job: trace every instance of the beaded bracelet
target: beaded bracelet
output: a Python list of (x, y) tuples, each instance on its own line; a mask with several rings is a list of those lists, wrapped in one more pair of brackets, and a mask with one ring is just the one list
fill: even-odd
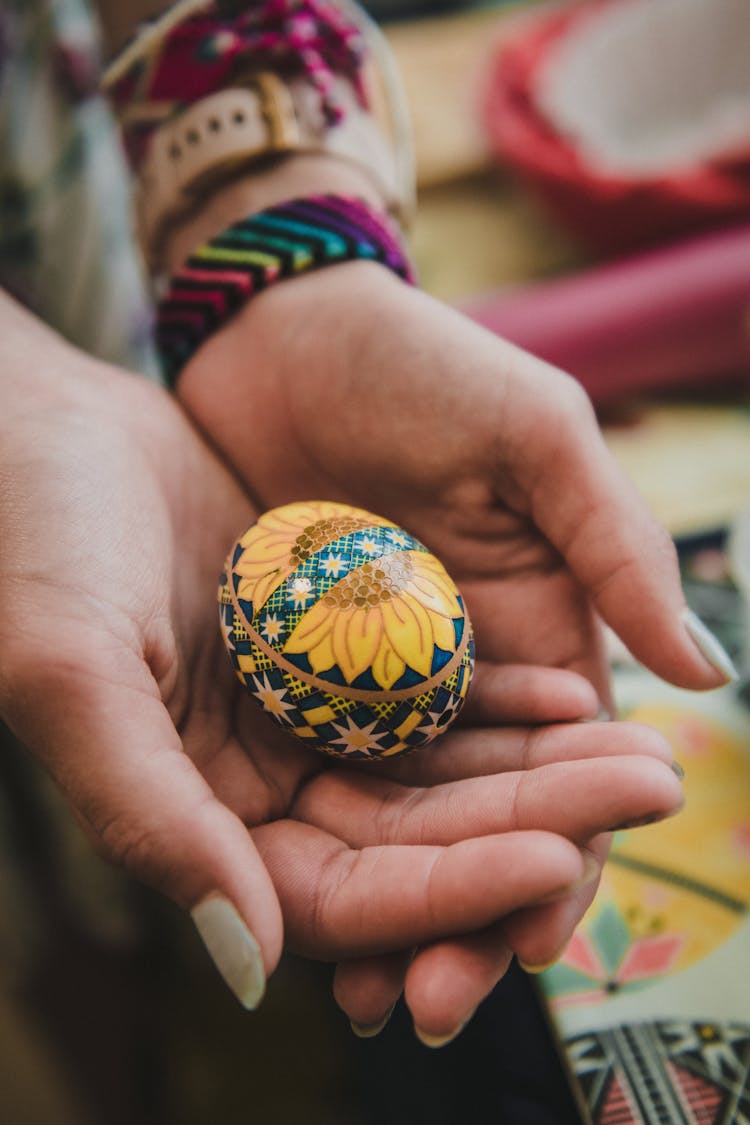
[(415, 284), (415, 272), (386, 217), (356, 198), (333, 195), (318, 195), (291, 200), (260, 212), (230, 226), (213, 239), (199, 247), (171, 279), (166, 293), (157, 305), (156, 341), (168, 383), (173, 386), (184, 365), (210, 335), (227, 322), (248, 299), (274, 283), (331, 264), (360, 259), (380, 262), (408, 283)]

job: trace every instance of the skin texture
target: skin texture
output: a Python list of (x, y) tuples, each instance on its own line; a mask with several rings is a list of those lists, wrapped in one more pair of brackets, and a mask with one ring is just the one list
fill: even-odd
[[(672, 543), (617, 468), (603, 442), (587, 399), (572, 379), (485, 333), (428, 297), (401, 284), (379, 266), (356, 263), (287, 283), (263, 294), (203, 346), (179, 379), (178, 397), (229, 461), (261, 507), (317, 497), (346, 501), (387, 515), (418, 536), (443, 560), (465, 595), (476, 631), (479, 657), (491, 668), (546, 665), (580, 675), (593, 685), (604, 709), (612, 706), (599, 622), (606, 619), (639, 658), (667, 679), (696, 689), (717, 686), (723, 679), (699, 654), (680, 621), (683, 600)], [(339, 967), (334, 991), (339, 1002), (358, 1025), (378, 1026), (403, 987), (419, 1033), (431, 1041), (453, 1034), (506, 968), (512, 949), (529, 965), (542, 965), (558, 956), (592, 897), (592, 883), (553, 905), (521, 909), (457, 942), (450, 938), (421, 949), (414, 960), (370, 958), (366, 965)], [(579, 727), (572, 743), (558, 726), (556, 749), (579, 759), (581, 785), (571, 787), (562, 825), (553, 818), (534, 822), (578, 841), (601, 863), (608, 847), (605, 835), (571, 827), (578, 814), (587, 815), (594, 790), (604, 800)], [(469, 775), (480, 744), (490, 745), (496, 766), (501, 739), (496, 728), (465, 744), (455, 778)], [(597, 742), (597, 753), (609, 753), (620, 737), (611, 726)], [(336, 804), (332, 822), (342, 828), (347, 800)], [(654, 737), (631, 729), (625, 736), (629, 745)], [(636, 765), (631, 781), (636, 791), (644, 776)], [(482, 787), (468, 801), (477, 814)], [(484, 680), (478, 681), (475, 706), (481, 706)], [(623, 823), (606, 817), (601, 830)], [(553, 809), (553, 782), (545, 809)]]
[[(682, 598), (671, 544), (610, 460), (585, 397), (572, 381), (482, 331), (373, 264), (354, 263), (277, 286), (255, 300), (201, 348), (180, 379), (179, 399), (206, 441), (162, 393), (74, 352), (4, 305), (0, 374), (18, 407), (2, 426), (0, 537), (0, 709), (13, 728), (52, 770), (99, 850), (188, 909), (212, 892), (228, 897), (258, 940), (269, 973), (284, 947), (337, 962), (334, 996), (355, 1024), (378, 1026), (403, 990), (420, 1036), (433, 1043), (454, 1035), (505, 970), (513, 953), (536, 965), (558, 954), (591, 898), (612, 826), (677, 810), (682, 800), (669, 749), (654, 733), (635, 726), (578, 722), (611, 705), (599, 620), (602, 616), (646, 664), (674, 682), (702, 689), (722, 681), (700, 656), (679, 621)], [(462, 724), (431, 752), (375, 771), (338, 769), (285, 739), (240, 694), (218, 642), (213, 589), (221, 559), (255, 511), (294, 499), (341, 499), (390, 516), (426, 542), (442, 559), (464, 592), (477, 632), (480, 666)], [(239, 215), (310, 190), (372, 193), (332, 161), (295, 158), (225, 186), (174, 233), (166, 254), (171, 265)], [(111, 48), (126, 38), (137, 20), (165, 6), (101, 4)]]
[(505, 663), (538, 663), (580, 671), (595, 685), (604, 704), (610, 701), (598, 619), (606, 620), (639, 659), (668, 680), (695, 689), (716, 687), (725, 679), (701, 657), (679, 618), (684, 606), (674, 546), (608, 452), (585, 393), (573, 379), (470, 323), (465, 317), (399, 281), (379, 265), (357, 261), (295, 279), (262, 293), (205, 344), (185, 368), (178, 385), (179, 399), (216, 444), (263, 507), (316, 496), (350, 502), (392, 518), (424, 541), (443, 561), (467, 598), (482, 658)]
[(596, 714), (597, 696), (578, 674), (561, 669), (478, 666), (476, 699), (466, 710), (466, 722), (435, 751), (379, 770), (332, 769), (325, 758), (289, 742), (241, 692), (221, 647), (214, 590), (221, 558), (255, 509), (170, 397), (142, 380), (99, 363), (69, 347), (3, 298), (0, 366), (5, 410), (0, 430), (0, 715), (54, 775), (98, 851), (189, 909), (211, 893), (228, 897), (258, 941), (270, 974), (284, 945), (305, 955), (338, 962), (335, 996), (353, 1020), (368, 1026), (382, 1019), (403, 988), (421, 1035), (436, 1038), (454, 1033), (503, 972), (513, 949), (526, 961), (550, 955), (565, 942), (594, 888), (608, 828), (625, 820), (675, 812), (682, 800), (667, 744), (645, 727), (570, 721)]

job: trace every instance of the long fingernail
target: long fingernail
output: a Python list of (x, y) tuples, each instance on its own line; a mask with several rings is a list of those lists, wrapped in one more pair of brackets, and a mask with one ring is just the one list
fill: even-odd
[(666, 819), (674, 814), (677, 810), (673, 810), (668, 813), (660, 812), (651, 814), (638, 818), (626, 821), (607, 829), (608, 832), (614, 832), (627, 830), (650, 825)]
[(460, 1025), (448, 1034), (440, 1036), (432, 1035), (426, 1032), (415, 1025), (415, 1033), (418, 1039), (426, 1046), (430, 1048), (435, 1049), (442, 1047), (453, 1041), (461, 1032), (474, 1014), (473, 1011)]
[(583, 857), (584, 859), (584, 866), (582, 875), (575, 885), (576, 889), (590, 883), (593, 879), (598, 877), (601, 871), (601, 862), (592, 854), (586, 852)]
[(358, 1023), (354, 1021), (350, 1021), (352, 1030), (357, 1037), (366, 1039), (375, 1037), (382, 1031), (388, 1022), (393, 1011), (392, 1006), (381, 1021), (370, 1025)]
[(564, 952), (566, 947), (563, 947), (552, 959), (542, 964), (529, 964), (517, 957), (519, 966), (527, 973), (537, 975), (553, 967), (558, 961)]
[(231, 902), (219, 895), (213, 895), (200, 902), (190, 913), (209, 954), (226, 983), (244, 1007), (251, 1010), (259, 1005), (265, 990), (265, 973), (261, 951), (256, 940)]
[(739, 680), (739, 673), (731, 658), (715, 636), (692, 610), (686, 608), (681, 615), (684, 627), (705, 660), (717, 671), (724, 676), (727, 683)]

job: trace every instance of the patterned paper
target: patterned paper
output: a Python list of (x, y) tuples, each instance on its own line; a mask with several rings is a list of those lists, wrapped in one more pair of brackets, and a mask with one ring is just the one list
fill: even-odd
[(662, 686), (635, 670), (627, 690), (645, 701), (626, 710), (629, 718), (657, 727), (669, 740), (685, 771), (686, 807), (677, 817), (647, 828), (617, 834), (599, 894), (557, 965), (543, 974), (541, 984), (593, 1125), (750, 1125), (750, 718), (735, 687), (702, 698)]

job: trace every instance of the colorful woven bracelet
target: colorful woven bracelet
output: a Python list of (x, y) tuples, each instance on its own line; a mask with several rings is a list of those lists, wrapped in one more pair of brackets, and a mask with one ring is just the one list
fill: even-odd
[(410, 284), (416, 281), (414, 271), (386, 217), (358, 199), (331, 194), (295, 199), (259, 212), (233, 225), (197, 249), (173, 277), (157, 308), (156, 339), (168, 383), (173, 386), (183, 366), (209, 336), (226, 323), (248, 299), (275, 282), (332, 264), (360, 259), (380, 262)]

